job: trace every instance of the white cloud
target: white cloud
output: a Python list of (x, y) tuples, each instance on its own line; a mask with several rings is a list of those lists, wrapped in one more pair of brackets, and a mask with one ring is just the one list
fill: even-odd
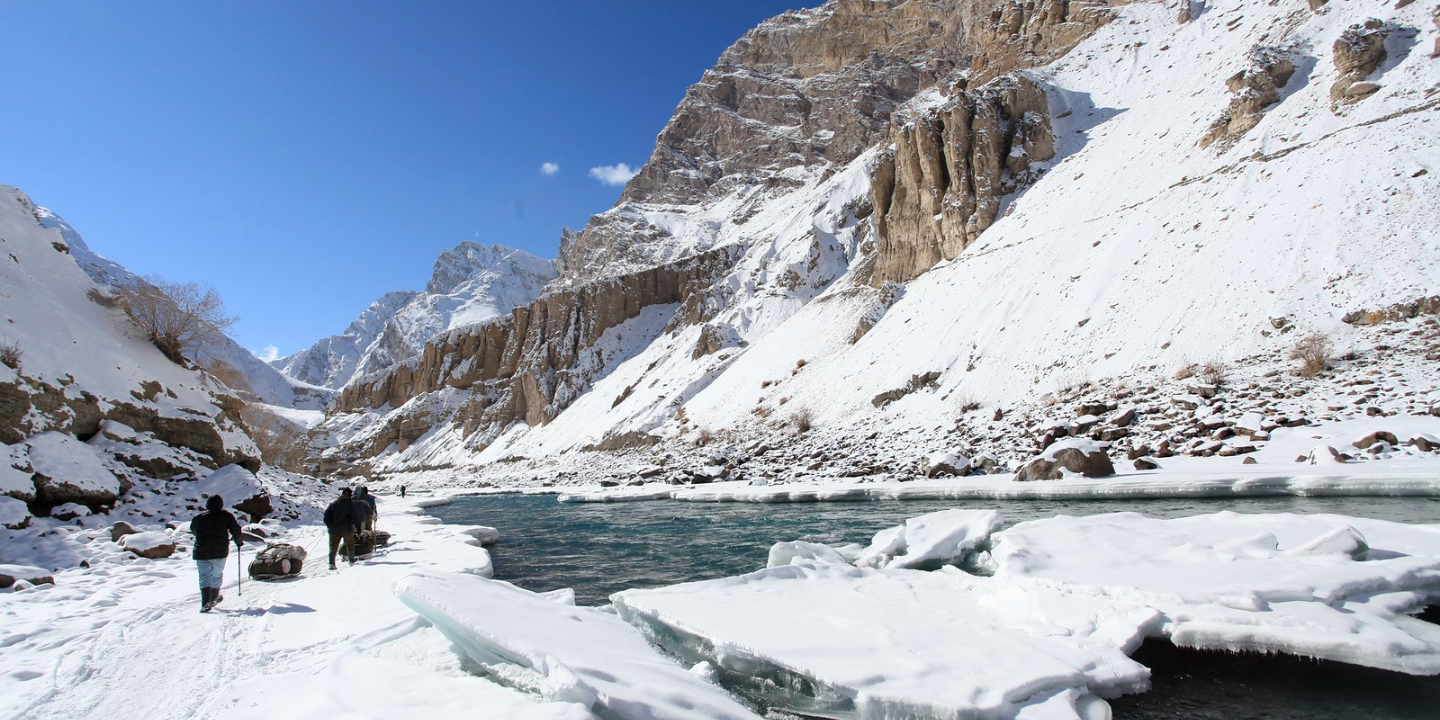
[(594, 167), (589, 170), (589, 175), (607, 185), (622, 185), (639, 173), (638, 169), (632, 169), (625, 163), (620, 163), (612, 166), (606, 166)]
[(544, 162), (540, 167), (540, 173), (547, 176), (552, 176), (559, 172), (560, 168), (558, 164), (551, 162)]
[(267, 345), (257, 356), (262, 360), (268, 362), (278, 359), (279, 355), (279, 351), (277, 347), (273, 345)]

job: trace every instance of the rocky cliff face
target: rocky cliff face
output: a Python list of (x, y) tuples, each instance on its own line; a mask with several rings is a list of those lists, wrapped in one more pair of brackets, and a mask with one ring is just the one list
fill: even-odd
[(1053, 158), (1055, 146), (1046, 92), (1023, 76), (1006, 76), (973, 91), (960, 90), (942, 104), (923, 110), (918, 117), (891, 130), (892, 151), (885, 152), (875, 166), (871, 191), (877, 237), (876, 261), (869, 281), (874, 285), (911, 280), (939, 261), (953, 258), (994, 222), (1003, 197), (1032, 179), (1032, 165)]
[[(400, 450), (439, 423), (448, 422), (463, 426), (466, 438), (480, 430), (482, 437), (491, 437), (518, 420), (536, 427), (550, 421), (584, 390), (596, 368), (579, 368), (581, 358), (606, 332), (656, 306), (679, 304), (672, 323), (690, 325), (705, 320), (704, 292), (734, 260), (732, 251), (719, 250), (685, 261), (550, 294), (514, 310), (507, 316), (453, 331), (432, 340), (417, 357), (384, 372), (356, 380), (344, 389), (331, 411), (337, 415), (387, 406), (400, 409), (386, 418), (383, 427), (364, 434), (357, 443), (330, 453), (320, 469), (328, 473), (348, 467), (350, 458), (372, 456), (394, 443)], [(427, 405), (407, 406), (415, 398), (446, 389), (466, 390), (464, 406), (437, 416)]]
[(1041, 65), (1059, 56), (1113, 17), (1112, 3), (1057, 0), (1019, 2), (1010, 0), (911, 0), (905, 1), (835, 0), (815, 10), (788, 13), (762, 24), (726, 51), (715, 66), (691, 87), (661, 134), (651, 158), (627, 186), (617, 209), (594, 218), (587, 228), (562, 242), (559, 261), (566, 280), (575, 283), (683, 257), (666, 231), (649, 224), (626, 206), (642, 204), (697, 205), (758, 187), (794, 189), (813, 176), (805, 170), (845, 164), (886, 137), (894, 109), (936, 83), (964, 79), (974, 88), (1010, 71)]
[(310, 348), (275, 361), (278, 368), (299, 381), (337, 390), (356, 378), (386, 370), (417, 355), (429, 339), (452, 329), (501, 316), (539, 296), (545, 285), (556, 277), (554, 262), (509, 247), (466, 242), (439, 254), (425, 292), (402, 291), (389, 293), (377, 300), (339, 335), (323, 339)]
[[(413, 359), (353, 382), (341, 395), (323, 432), (336, 433), (321, 468), (363, 470), (366, 458), (405, 447), (441, 424), (460, 425), (475, 450), (515, 420), (540, 427), (566, 408), (610, 362), (584, 355), (603, 333), (648, 307), (680, 301), (690, 308), (671, 322), (671, 331), (709, 320), (694, 308), (726, 305), (698, 291), (725, 275), (726, 293), (807, 300), (847, 273), (859, 250), (860, 224), (870, 205), (878, 209), (874, 272), (852, 276), (850, 282), (905, 281), (960, 250), (993, 222), (1003, 196), (1028, 180), (1031, 166), (1054, 154), (1045, 92), (1029, 80), (1004, 74), (1051, 61), (1114, 17), (1109, 2), (959, 0), (836, 0), (814, 10), (788, 13), (763, 24), (732, 46), (688, 93), (661, 134), (651, 160), (629, 184), (617, 206), (561, 240), (558, 279), (542, 299), (516, 309), (505, 319), (436, 337)], [(683, 354), (695, 363), (722, 362), (723, 349), (741, 347), (756, 324), (774, 323), (797, 309), (793, 302), (770, 308), (768, 299), (751, 309), (727, 308), (727, 319), (685, 334)], [(827, 219), (808, 232), (793, 209), (783, 222), (767, 214), (839, 174), (863, 180), (874, 149), (894, 143), (895, 150), (881, 154), (872, 188), (846, 181), (826, 191)], [(894, 129), (897, 108), (936, 86), (947, 89), (919, 120), (907, 114)], [(776, 239), (774, 233), (795, 234), (794, 249)]]

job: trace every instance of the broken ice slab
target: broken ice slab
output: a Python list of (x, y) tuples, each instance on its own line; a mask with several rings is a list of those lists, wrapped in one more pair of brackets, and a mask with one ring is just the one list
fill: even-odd
[(1412, 525), (1334, 515), (1246, 515), (1226, 512), (1163, 521), (1128, 512), (1079, 518), (1065, 516), (1023, 523), (996, 534), (991, 541), (996, 580), (1017, 583), (1041, 583), (1076, 596), (1101, 597), (1149, 605), (1165, 615), (1162, 632), (1178, 645), (1197, 648), (1287, 653), (1421, 675), (1440, 674), (1440, 628), (1408, 616), (1440, 598), (1440, 525)]
[(611, 596), (617, 611), (657, 644), (689, 663), (709, 661), (725, 683), (776, 709), (828, 718), (1012, 718), (1032, 716), (1080, 718), (1108, 715), (1103, 699), (1147, 688), (1149, 671), (1126, 656), (1160, 621), (1153, 609), (1100, 599), (1066, 597), (1044, 587), (1000, 583), (949, 569), (938, 572), (872, 569), (798, 561), (747, 575), (646, 590), (630, 590)]
[(611, 613), (562, 603), (502, 582), (470, 575), (426, 571), (401, 577), (394, 588), (402, 601), (429, 622), (498, 680), (557, 702), (578, 702), (602, 718), (633, 720), (760, 720), (756, 714), (720, 689), (662, 656), (633, 628)]

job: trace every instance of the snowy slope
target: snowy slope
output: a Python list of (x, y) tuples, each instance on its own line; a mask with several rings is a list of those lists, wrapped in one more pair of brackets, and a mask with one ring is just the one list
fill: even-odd
[[(997, 222), (964, 252), (903, 286), (869, 288), (866, 264), (875, 243), (872, 222), (854, 217), (868, 202), (871, 152), (840, 170), (813, 167), (798, 190), (757, 194), (748, 189), (701, 206), (632, 206), (648, 223), (696, 249), (737, 244), (743, 258), (709, 296), (717, 311), (700, 327), (655, 320), (662, 333), (611, 332), (601, 343), (615, 359), (593, 375), (590, 389), (547, 426), (516, 425), (495, 439), (440, 426), (402, 453), (391, 447), (374, 467), (385, 472), (453, 465), (476, 468), (503, 458), (555, 456), (636, 431), (690, 445), (709, 435), (761, 440), (789, 431), (785, 420), (804, 410), (818, 427), (854, 437), (882, 428), (942, 429), (954, 424), (965, 405), (1040, 407), (1046, 395), (1094, 383), (1149, 382), (1188, 364), (1283, 356), (1306, 332), (1322, 331), (1341, 349), (1354, 345), (1362, 331), (1340, 321), (1343, 315), (1440, 293), (1440, 211), (1435, 134), (1440, 66), (1428, 53), (1438, 33), (1426, 7), (1336, 1), (1317, 14), (1302, 4), (1225, 0), (1181, 25), (1175, 4), (1136, 3), (1058, 62), (1027, 73), (1049, 93), (1058, 153), (1038, 182), (1010, 199)], [(1231, 145), (1197, 146), (1200, 138), (1230, 100), (1224, 80), (1245, 67), (1257, 45), (1283, 46), (1300, 68), (1256, 127)], [(1333, 45), (1343, 31), (1374, 16), (1389, 22), (1388, 59), (1373, 77), (1382, 89), (1352, 105), (1332, 107)], [(886, 405), (876, 395), (905, 388), (919, 379), (924, 387)], [(697, 354), (696, 345), (706, 336), (726, 338), (718, 352)], [(938, 92), (917, 97), (916, 105), (939, 102)]]
[(452, 329), (497, 317), (533, 300), (556, 275), (553, 262), (509, 247), (465, 242), (439, 255), (425, 292), (399, 291), (385, 294), (364, 311), (342, 334), (322, 339), (312, 347), (272, 362), (275, 367), (297, 381), (333, 389), (344, 387), (351, 379), (386, 369), (415, 355), (430, 338)]
[[(195, 359), (203, 366), (214, 369), (217, 365), (234, 369), (239, 377), (225, 372), (232, 382), (243, 386), (231, 388), (238, 392), (249, 393), (264, 403), (280, 407), (313, 410), (321, 409), (328, 400), (329, 394), (326, 390), (289, 379), (223, 333), (203, 340)], [(141, 278), (119, 264), (92, 251), (77, 231), (62, 218), (47, 208), (36, 207), (36, 216), (44, 227), (57, 229), (70, 248), (76, 263), (97, 283), (103, 286), (126, 287), (140, 282)]]

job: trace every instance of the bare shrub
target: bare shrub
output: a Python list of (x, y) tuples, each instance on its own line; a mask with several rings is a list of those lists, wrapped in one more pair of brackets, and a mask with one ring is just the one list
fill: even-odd
[(1190, 363), (1186, 363), (1179, 368), (1173, 376), (1175, 380), (1184, 380), (1193, 377), (1196, 373), (1197, 365)]
[(1228, 375), (1229, 367), (1225, 362), (1218, 360), (1212, 360), (1200, 368), (1199, 373), (1200, 379), (1207, 384), (1217, 386), (1223, 384)]
[(978, 410), (982, 407), (981, 403), (970, 396), (965, 394), (959, 394), (957, 403), (960, 414), (964, 414)]
[(143, 282), (119, 290), (123, 305), (128, 315), (166, 357), (178, 364), (185, 364), (187, 356), (206, 340), (220, 334), (239, 320), (236, 316), (227, 316), (223, 301), (216, 290), (208, 285), (173, 282), (157, 276), (147, 276)]
[(17, 371), (21, 371), (21, 364), (23, 356), (23, 351), (17, 343), (8, 340), (0, 341), (0, 362), (9, 367)]
[(1314, 332), (1300, 339), (1288, 354), (1288, 359), (1300, 361), (1298, 372), (1301, 376), (1312, 377), (1323, 371), (1328, 367), (1333, 346), (1329, 338), (1322, 333)]
[(699, 446), (705, 446), (711, 444), (715, 438), (714, 432), (708, 428), (700, 428), (698, 432), (696, 443)]
[(814, 420), (812, 411), (809, 408), (801, 407), (792, 412), (789, 417), (789, 423), (798, 433), (805, 433), (812, 429)]

